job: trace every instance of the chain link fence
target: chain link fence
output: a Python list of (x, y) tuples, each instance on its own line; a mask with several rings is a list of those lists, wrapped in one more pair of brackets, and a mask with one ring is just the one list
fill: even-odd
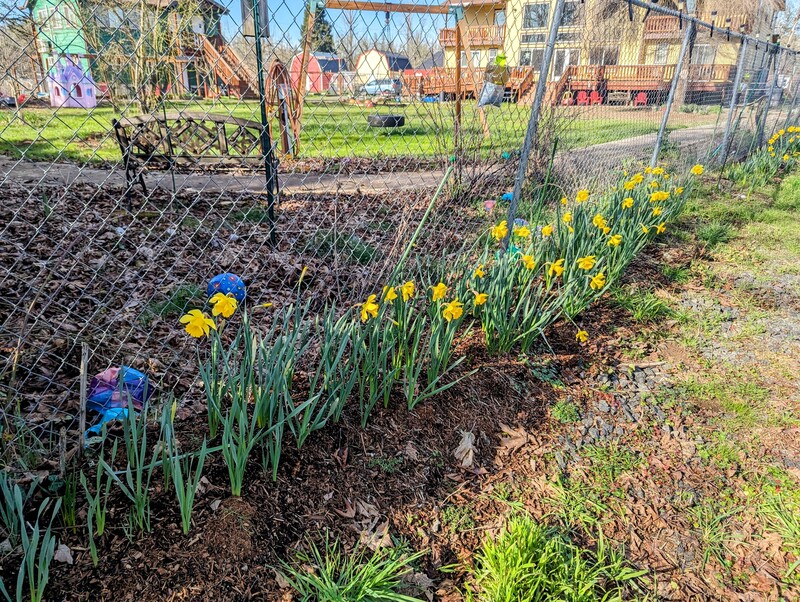
[(178, 317), (206, 301), (206, 282), (220, 272), (238, 273), (247, 283), (248, 309), (256, 321), (269, 321), (272, 310), (302, 294), (322, 307), (326, 302), (355, 303), (389, 274), (446, 174), (445, 188), (411, 257), (420, 269), (469, 243), (500, 214), (525, 219), (521, 199), (546, 183), (553, 199), (605, 183), (628, 165), (666, 160), (674, 165), (737, 161), (796, 118), (799, 83), (796, 53), (771, 38), (780, 7), (773, 2), (694, 2), (663, 6), (637, 0), (478, 0), (467, 3), (265, 0), (29, 0), (24, 6), (4, 2), (0, 19), (3, 108), (0, 112), (0, 289), (0, 381), (4, 462), (23, 461), (18, 442), (47, 441), (62, 428), (78, 440), (79, 376), (119, 364), (146, 371), (161, 392), (173, 392), (187, 405), (200, 404), (194, 346), (179, 328)]

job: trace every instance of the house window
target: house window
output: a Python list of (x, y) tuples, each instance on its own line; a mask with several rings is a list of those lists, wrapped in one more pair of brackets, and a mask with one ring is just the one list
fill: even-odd
[(504, 26), (506, 23), (506, 14), (505, 10), (496, 10), (494, 13), (494, 25), (499, 27), (500, 26)]
[(659, 65), (664, 65), (667, 63), (669, 51), (669, 44), (663, 43), (658, 45), (657, 45), (655, 49), (654, 64)]
[(487, 57), (489, 64), (493, 64), (495, 62), (497, 55), (497, 49), (493, 48), (491, 48), (487, 50)]
[(581, 3), (575, 1), (565, 2), (562, 17), (561, 26), (574, 26), (579, 25), (582, 20), (582, 16)]
[(467, 60), (467, 56), (465, 51), (461, 51), (460, 62), (460, 66), (465, 69), (468, 65)]
[(548, 23), (549, 9), (549, 2), (538, 2), (540, 3), (527, 4), (525, 5), (523, 15), (523, 23), (522, 27), (525, 29), (538, 28), (546, 28)]
[(474, 67), (480, 67), (481, 61), (481, 51), (479, 50), (473, 50), (475, 51), (471, 51), (471, 55), (472, 65)]
[(695, 45), (692, 53), (691, 62), (693, 64), (712, 65), (715, 61), (715, 54), (716, 50), (713, 46), (706, 44)]
[(598, 47), (590, 49), (590, 59), (589, 63), (592, 65), (617, 65), (619, 58), (619, 47)]
[(546, 36), (543, 32), (542, 34), (523, 34), (521, 37), (521, 44), (544, 44), (546, 40)]
[(543, 55), (544, 49), (523, 49), (520, 53), (519, 66), (531, 66), (537, 71), (539, 71), (543, 60)]
[(574, 49), (556, 49), (554, 55), (553, 66), (551, 72), (551, 80), (559, 79), (563, 74), (567, 66), (574, 65), (578, 65), (580, 61), (580, 49), (572, 48)]

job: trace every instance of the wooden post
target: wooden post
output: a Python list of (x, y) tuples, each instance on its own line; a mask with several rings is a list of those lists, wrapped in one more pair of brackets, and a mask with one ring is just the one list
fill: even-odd
[(81, 345), (80, 383), (80, 397), (79, 420), (79, 436), (81, 440), (79, 447), (81, 454), (84, 447), (84, 436), (86, 429), (86, 416), (88, 392), (87, 388), (88, 374), (89, 346), (84, 341)]
[[(469, 72), (472, 83), (475, 96), (476, 104), (479, 99), (478, 80), (476, 77), (475, 69), (471, 59), (471, 47), (469, 41), (469, 33), (467, 30), (467, 37), (461, 36), (462, 43), (466, 54), (468, 63), (467, 67)], [(477, 110), (482, 127), (483, 133), (486, 138), (490, 137), (490, 131), (489, 129), (485, 111), (482, 107), (478, 107)], [(457, 28), (460, 28), (461, 22), (457, 23)]]
[(313, 30), (315, 18), (315, 11), (311, 10), (307, 1), (306, 5), (307, 17), (307, 26), (304, 36), (300, 70), (297, 93), (298, 103), (296, 114), (296, 120), (299, 129), (301, 121), (306, 90), (306, 77), (309, 58), (311, 51), (311, 38), (313, 34)]

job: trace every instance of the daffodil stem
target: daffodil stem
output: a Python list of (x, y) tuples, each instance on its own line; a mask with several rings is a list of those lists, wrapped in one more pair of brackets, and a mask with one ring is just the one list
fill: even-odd
[(395, 266), (387, 282), (393, 282), (407, 260), (409, 255), (429, 217), (431, 212), (449, 179), (454, 168), (451, 164), (445, 172), (436, 191), (433, 196), (414, 233), (405, 248), (402, 255)]

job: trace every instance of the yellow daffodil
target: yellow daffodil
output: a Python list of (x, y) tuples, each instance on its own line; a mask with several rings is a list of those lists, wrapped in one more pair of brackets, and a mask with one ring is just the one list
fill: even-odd
[(683, 193), (684, 189), (683, 187), (677, 187), (675, 190), (676, 194), (680, 195), (681, 194)]
[(610, 233), (611, 229), (611, 228), (607, 226), (602, 229), (603, 234), (607, 235)]
[(783, 161), (785, 162), (789, 161), (790, 157), (788, 154), (784, 154), (784, 156), (782, 158)]
[(652, 169), (652, 174), (655, 175), (664, 175), (665, 171), (664, 169), (660, 167), (655, 167), (657, 168)]
[(594, 226), (595, 226), (600, 229), (602, 229), (606, 227), (606, 221), (601, 214), (596, 214), (594, 217), (592, 222)]
[(463, 312), (463, 304), (456, 299), (448, 303), (443, 306), (443, 317), (449, 322), (452, 320), (456, 320), (462, 316)]
[(644, 177), (641, 173), (637, 173), (632, 177), (631, 181), (636, 185), (643, 183)]
[(543, 237), (548, 237), (552, 235), (553, 231), (553, 227), (549, 224), (547, 225), (546, 225), (542, 228), (541, 233)]
[(649, 174), (653, 171), (651, 167), (650, 168), (649, 166), (645, 168), (644, 171), (645, 174)]
[(590, 255), (578, 259), (576, 262), (579, 268), (585, 270), (589, 270), (593, 268), (596, 262), (596, 258), (594, 255)]
[(624, 183), (623, 188), (628, 191), (632, 190), (636, 185), (637, 184), (632, 181), (628, 181)]
[(588, 200), (590, 195), (590, 193), (588, 189), (581, 189), (583, 190), (579, 190), (576, 196), (576, 202), (578, 203), (582, 203)]
[(772, 152), (774, 153), (770, 153), (770, 156), (774, 158), (775, 156), (776, 158), (776, 153)]
[(671, 177), (670, 174), (665, 173), (663, 176), (664, 179), (666, 180), (670, 178)]
[(491, 236), (496, 240), (501, 240), (505, 238), (508, 234), (509, 230), (508, 231), (507, 221), (504, 220), (491, 228)]
[(658, 225), (656, 230), (657, 234), (661, 234), (666, 230), (666, 226), (664, 222), (663, 222), (659, 224)]
[(397, 292), (394, 287), (384, 286), (383, 291), (383, 297), (386, 302), (391, 302), (398, 298)]
[(615, 234), (610, 237), (607, 244), (610, 246), (616, 247), (620, 245), (622, 242), (622, 235), (618, 234)]
[(407, 281), (400, 287), (404, 303), (413, 297), (415, 290), (415, 286), (413, 281)]
[(584, 330), (579, 330), (576, 334), (576, 340), (581, 343), (585, 343), (588, 341), (589, 337), (588, 332)]
[(535, 269), (536, 263), (532, 255), (521, 255), (521, 261), (527, 270), (531, 270)]
[(654, 180), (650, 182), (650, 187), (654, 188), (658, 188), (659, 186), (659, 182), (655, 180)]
[(574, 234), (574, 228), (571, 226), (567, 226), (568, 230), (570, 234)]
[(193, 309), (180, 318), (180, 323), (184, 324), (186, 332), (191, 336), (195, 338), (199, 338), (208, 335), (211, 329), (216, 330), (216, 326), (215, 322), (207, 317), (204, 313), (197, 309)]
[(236, 310), (238, 306), (237, 300), (232, 295), (228, 295), (218, 292), (211, 297), (209, 301), (212, 305), (212, 315), (217, 316), (221, 315), (225, 318), (230, 318)]
[(787, 132), (783, 129), (781, 129), (780, 131), (779, 129), (778, 136), (781, 137)]
[(531, 233), (530, 229), (526, 226), (515, 226), (513, 230), (514, 235), (521, 238), (528, 238)]
[(770, 152), (774, 152), (774, 148), (771, 144), (768, 148), (769, 153)]
[(622, 204), (623, 209), (628, 209), (633, 207), (634, 203), (634, 199), (631, 197), (627, 197), (623, 199)]
[(566, 212), (562, 217), (562, 221), (565, 223), (569, 223), (572, 221), (573, 217), (571, 212)]
[(432, 293), (432, 301), (436, 301), (440, 300), (444, 298), (447, 292), (447, 286), (441, 282), (436, 285), (431, 287)]
[(486, 303), (488, 299), (488, 294), (484, 293), (476, 293), (475, 295), (474, 302), (474, 306), (478, 306), (482, 305)]
[(653, 216), (660, 216), (662, 212), (662, 208), (659, 206), (653, 208), (652, 213)]
[(549, 277), (557, 276), (556, 277), (563, 275), (564, 270), (564, 260), (565, 259), (561, 258), (552, 263), (549, 268), (548, 273)]
[(562, 205), (566, 205), (565, 206), (568, 204), (568, 200), (567, 197), (562, 197), (560, 201)]
[(483, 268), (483, 264), (480, 264), (475, 270), (473, 274), (474, 278), (482, 278), (485, 276), (485, 272)]
[(366, 322), (370, 317), (375, 318), (377, 317), (379, 306), (376, 300), (376, 295), (372, 293), (367, 299), (361, 306), (360, 317), (362, 322)]
[(605, 286), (606, 278), (603, 272), (600, 272), (591, 279), (590, 284), (590, 288), (593, 290), (599, 290)]
[(649, 227), (648, 227), (645, 225), (641, 225), (642, 232), (645, 234), (648, 234), (649, 232)]
[(698, 176), (703, 174), (704, 173), (704, 169), (703, 165), (699, 164), (695, 164), (691, 169), (691, 173), (694, 175)]

